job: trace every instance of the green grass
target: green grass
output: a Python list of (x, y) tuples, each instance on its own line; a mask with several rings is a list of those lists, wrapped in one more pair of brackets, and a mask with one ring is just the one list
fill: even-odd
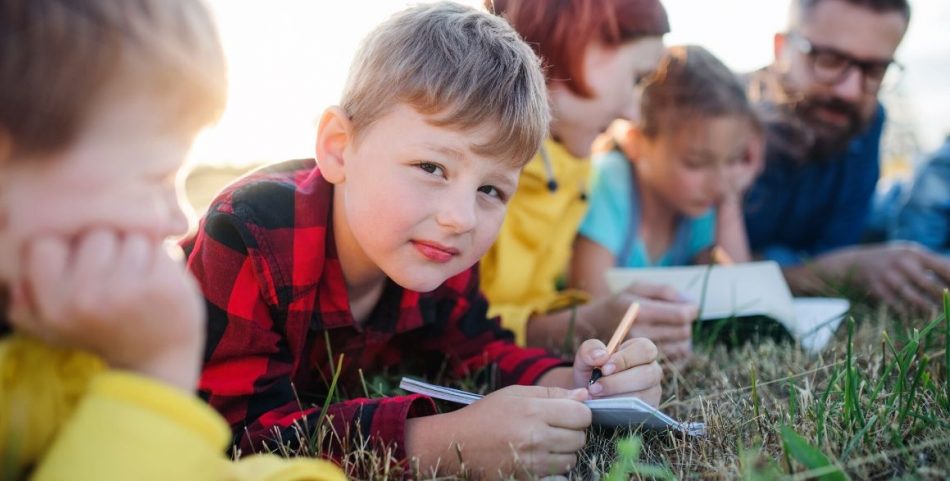
[[(950, 474), (950, 338), (950, 322), (944, 314), (931, 318), (900, 318), (883, 310), (857, 305), (830, 345), (819, 355), (812, 358), (792, 344), (769, 341), (728, 349), (721, 345), (702, 345), (684, 366), (667, 365), (662, 410), (680, 420), (706, 422), (708, 435), (695, 440), (668, 432), (592, 431), (577, 468), (569, 475), (569, 479), (692, 479), (741, 480), (946, 479)], [(404, 474), (391, 471), (390, 454), (367, 450), (364, 443), (351, 449), (343, 462), (350, 472), (362, 472), (361, 479), (394, 479)], [(367, 391), (372, 397), (394, 392), (392, 379), (371, 379)], [(465, 473), (449, 473), (439, 478), (414, 470), (409, 476), (416, 479), (472, 479)], [(470, 390), (480, 389), (470, 381), (461, 385)], [(950, 313), (950, 298), (945, 298), (945, 310)]]

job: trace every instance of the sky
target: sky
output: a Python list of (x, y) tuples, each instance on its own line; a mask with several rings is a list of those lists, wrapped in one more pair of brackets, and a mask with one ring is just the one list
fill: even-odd
[[(350, 60), (364, 35), (394, 12), (421, 1), (387, 0), (349, 0), (332, 2), (316, 0), (208, 0), (218, 24), (229, 65), (229, 102), (221, 122), (199, 135), (189, 159), (193, 164), (244, 165), (313, 156), (314, 126), (324, 108), (338, 103)], [(907, 67), (895, 96), (902, 98), (899, 109), (892, 109), (892, 114), (909, 127), (920, 149), (927, 151), (937, 148), (950, 129), (950, 0), (911, 0), (913, 15), (910, 29), (896, 56)], [(688, 43), (702, 44), (735, 70), (748, 71), (768, 64), (772, 58), (772, 35), (784, 27), (788, 2), (784, 0), (664, 0), (673, 30), (665, 39), (668, 45)], [(478, 0), (459, 0), (465, 4), (480, 5)]]

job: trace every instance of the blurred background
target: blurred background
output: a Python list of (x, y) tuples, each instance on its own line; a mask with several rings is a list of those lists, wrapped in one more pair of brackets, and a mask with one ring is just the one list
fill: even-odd
[[(338, 102), (352, 55), (365, 34), (389, 15), (417, 1), (391, 0), (324, 1), (312, 0), (209, 0), (219, 26), (229, 63), (230, 95), (227, 110), (218, 125), (204, 132), (197, 140), (189, 158), (197, 173), (220, 172), (226, 177), (256, 164), (312, 156), (315, 123), (324, 108)], [(881, 95), (891, 114), (884, 145), (884, 172), (887, 179), (907, 176), (919, 155), (936, 148), (950, 131), (950, 0), (911, 0), (913, 14), (909, 31), (896, 56), (907, 67), (894, 86)], [(756, 69), (772, 61), (772, 34), (785, 28), (788, 0), (664, 0), (673, 27), (666, 44), (694, 43), (704, 45), (731, 67), (739, 72)], [(481, 0), (459, 0), (463, 3), (480, 6)]]

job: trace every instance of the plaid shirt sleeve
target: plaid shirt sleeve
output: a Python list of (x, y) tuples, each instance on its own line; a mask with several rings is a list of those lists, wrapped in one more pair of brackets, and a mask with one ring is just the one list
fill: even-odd
[[(488, 304), (479, 287), (478, 269), (477, 265), (467, 271), (448, 280), (440, 289), (455, 293), (458, 297), (438, 310), (447, 313), (447, 322), (433, 323), (439, 327), (432, 332), (423, 347), (444, 353), (455, 377), (462, 378), (475, 376), (497, 387), (512, 385), (534, 385), (543, 374), (556, 367), (571, 366), (570, 362), (557, 357), (542, 349), (521, 347), (515, 344), (513, 334), (501, 327), (500, 318), (487, 318)], [(425, 303), (421, 307), (425, 311)]]
[[(320, 408), (301, 404), (291, 381), (294, 370), (306, 363), (298, 344), (287, 332), (297, 326), (289, 326), (282, 283), (276, 278), (281, 275), (276, 267), (261, 261), (261, 254), (275, 247), (266, 244), (268, 236), (258, 235), (264, 226), (250, 221), (226, 200), (214, 206), (205, 218), (196, 237), (183, 242), (190, 269), (200, 283), (208, 311), (208, 338), (199, 390), (201, 395), (226, 418), (235, 436), (235, 442), (243, 451), (256, 451), (266, 443), (271, 450), (278, 444), (294, 446), (313, 437)], [(379, 399), (355, 399), (331, 405), (327, 413), (336, 435), (331, 434), (328, 445), (331, 457), (343, 453), (338, 444), (358, 434), (386, 446), (395, 447), (395, 459), (404, 459), (404, 432), (407, 418), (435, 413), (435, 406), (429, 398), (414, 395)]]

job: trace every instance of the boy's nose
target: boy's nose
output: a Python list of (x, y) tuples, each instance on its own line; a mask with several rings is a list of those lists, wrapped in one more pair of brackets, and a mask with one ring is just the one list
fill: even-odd
[(437, 214), (436, 219), (439, 224), (449, 229), (456, 234), (464, 233), (472, 230), (475, 226), (477, 222), (476, 205), (477, 200), (476, 195), (469, 194), (465, 195), (457, 195), (446, 198), (442, 203)]

